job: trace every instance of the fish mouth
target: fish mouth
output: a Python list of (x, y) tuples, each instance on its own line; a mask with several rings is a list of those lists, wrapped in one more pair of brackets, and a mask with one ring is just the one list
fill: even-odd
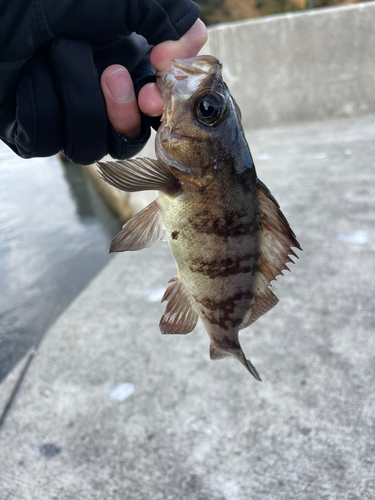
[(201, 81), (212, 75), (221, 75), (221, 71), (222, 65), (214, 56), (198, 56), (191, 58), (182, 60), (178, 59), (174, 59), (170, 68), (156, 73), (156, 82), (158, 87), (161, 92), (165, 104), (170, 97), (172, 92), (179, 94), (180, 98), (188, 99), (197, 89), (197, 87)]
[(176, 127), (174, 116), (174, 100), (180, 101), (184, 101), (188, 100), (198, 92), (203, 86), (207, 87), (209, 81), (217, 75), (221, 77), (221, 63), (214, 56), (199, 56), (188, 59), (174, 59), (169, 69), (156, 72), (156, 82), (165, 104), (161, 125), (156, 136), (155, 144), (155, 148), (158, 159), (165, 162), (169, 166), (174, 168), (183, 173), (192, 174), (192, 169), (167, 153), (164, 147), (168, 141), (188, 141), (192, 143), (199, 141), (199, 139), (186, 135), (182, 127)]
[(175, 68), (187, 74), (200, 74), (202, 73), (207, 75), (218, 74), (221, 76), (221, 70), (222, 66), (218, 59), (212, 56), (197, 56), (192, 58), (182, 60), (180, 59), (174, 59), (172, 63), (172, 68)]

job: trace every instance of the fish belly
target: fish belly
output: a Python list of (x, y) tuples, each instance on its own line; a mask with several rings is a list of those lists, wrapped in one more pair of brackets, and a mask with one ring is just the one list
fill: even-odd
[(224, 337), (231, 339), (237, 338), (238, 331), (245, 315), (253, 304), (256, 286), (256, 278), (259, 265), (259, 219), (257, 207), (257, 198), (255, 189), (245, 193), (242, 189), (223, 189), (218, 182), (212, 181), (201, 193), (194, 190), (186, 190), (177, 198), (160, 193), (159, 201), (171, 251), (176, 262), (179, 276), (192, 295), (196, 306), (196, 310), (215, 345), (220, 344)]

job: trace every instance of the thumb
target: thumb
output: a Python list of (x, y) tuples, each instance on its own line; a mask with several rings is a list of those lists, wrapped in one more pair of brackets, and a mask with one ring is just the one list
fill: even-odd
[(150, 59), (151, 64), (158, 70), (161, 71), (170, 67), (173, 59), (185, 59), (195, 57), (206, 42), (208, 36), (207, 29), (203, 22), (199, 19), (198, 19), (189, 30), (177, 41), (168, 40), (157, 45), (152, 49)]
[(106, 68), (101, 77), (101, 85), (106, 104), (108, 118), (113, 127), (118, 134), (122, 134), (131, 139), (135, 139), (139, 137), (141, 132), (141, 118), (134, 90), (134, 86), (129, 73), (123, 66), (117, 65), (113, 65)]

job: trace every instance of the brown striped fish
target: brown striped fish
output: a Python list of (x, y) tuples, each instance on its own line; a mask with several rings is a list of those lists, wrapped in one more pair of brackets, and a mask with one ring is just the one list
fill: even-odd
[(174, 60), (170, 70), (157, 73), (157, 84), (162, 94), (165, 106), (155, 145), (157, 160), (142, 158), (124, 161), (114, 161), (98, 164), (103, 178), (115, 187), (125, 191), (158, 190), (157, 199), (127, 222), (120, 233), (112, 241), (110, 251), (138, 250), (150, 246), (166, 232), (169, 245), (177, 266), (177, 275), (171, 280), (162, 300), (168, 302), (160, 323), (160, 331), (165, 334), (186, 334), (193, 331), (200, 316), (210, 338), (210, 357), (215, 360), (231, 355), (238, 359), (257, 380), (261, 380), (257, 370), (245, 356), (239, 342), (238, 333), (276, 305), (278, 299), (269, 289), (270, 281), (287, 268), (285, 263), (292, 262), (290, 255), (297, 256), (291, 248), (300, 246), (277, 202), (265, 185), (258, 179), (241, 123), (241, 113), (222, 78), (220, 61), (210, 56), (200, 56), (185, 60)]

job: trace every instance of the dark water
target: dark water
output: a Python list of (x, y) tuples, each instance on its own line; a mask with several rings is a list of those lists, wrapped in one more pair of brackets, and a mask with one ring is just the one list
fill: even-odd
[(0, 382), (31, 347), (35, 345), (51, 323), (111, 258), (108, 254), (109, 242), (121, 227), (120, 222), (98, 195), (84, 170), (79, 166), (63, 163), (57, 158), (22, 160), (0, 142)]

